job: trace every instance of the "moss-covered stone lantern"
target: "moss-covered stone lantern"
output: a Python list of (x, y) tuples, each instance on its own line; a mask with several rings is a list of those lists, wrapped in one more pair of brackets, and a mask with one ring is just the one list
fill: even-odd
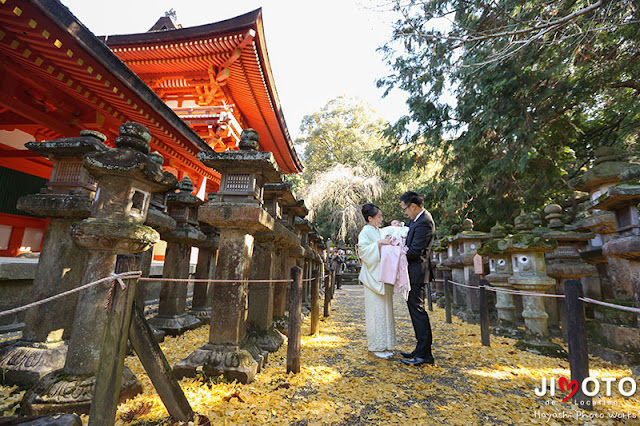
[[(511, 256), (513, 275), (507, 280), (516, 290), (539, 294), (544, 293), (555, 284), (555, 280), (547, 275), (544, 254), (557, 248), (557, 244), (555, 240), (546, 239), (531, 232), (535, 225), (531, 217), (523, 212), (515, 220), (516, 233), (499, 242), (498, 248)], [(550, 341), (547, 323), (548, 315), (545, 310), (543, 296), (531, 295), (522, 295), (523, 309), (522, 315), (525, 323), (525, 332), (524, 339), (518, 342), (517, 347), (536, 353), (557, 356), (564, 356), (564, 352), (560, 346), (555, 344)]]
[[(193, 377), (201, 367), (206, 376), (216, 376), (221, 374), (244, 383), (252, 381), (258, 369), (258, 362), (251, 353), (244, 349), (248, 309), (248, 281), (251, 277), (251, 267), (255, 244), (255, 234), (272, 231), (274, 226), (274, 219), (264, 208), (264, 183), (281, 183), (281, 172), (271, 152), (258, 151), (259, 143), (258, 133), (250, 128), (242, 132), (239, 151), (213, 152), (200, 152), (197, 157), (207, 166), (221, 173), (221, 187), (215, 198), (200, 206), (198, 212), (199, 220), (219, 229), (220, 233), (218, 262), (216, 268), (216, 279), (228, 281), (213, 284), (209, 342), (175, 365), (174, 372), (180, 377), (186, 376)], [(262, 360), (262, 356), (258, 353), (255, 357)]]

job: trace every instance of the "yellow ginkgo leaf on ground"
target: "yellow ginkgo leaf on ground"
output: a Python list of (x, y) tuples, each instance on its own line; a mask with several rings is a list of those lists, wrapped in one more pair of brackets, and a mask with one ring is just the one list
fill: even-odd
[[(491, 347), (481, 346), (479, 327), (454, 318), (453, 324), (446, 324), (443, 310), (437, 307), (429, 313), (433, 329), (435, 366), (411, 367), (399, 362), (399, 354), (387, 361), (371, 356), (367, 350), (364, 314), (364, 298), (361, 286), (343, 286), (334, 299), (331, 315), (322, 322), (319, 335), (309, 336), (309, 318), (304, 321), (301, 356), (301, 372), (296, 375), (286, 373), (286, 343), (276, 352), (269, 355), (269, 362), (250, 384), (245, 385), (216, 378), (184, 378), (180, 384), (194, 411), (209, 418), (213, 425), (264, 424), (287, 425), (297, 422), (312, 424), (415, 424), (438, 423), (457, 425), (506, 423), (511, 424), (575, 424), (578, 416), (590, 414), (561, 401), (565, 395), (558, 390), (556, 396), (537, 396), (535, 390), (544, 378), (570, 377), (569, 362), (519, 351), (513, 339), (491, 336)], [(129, 356), (125, 362), (143, 384), (144, 393), (118, 406), (117, 424), (171, 423), (168, 414), (137, 357)], [(599, 397), (593, 413), (608, 418), (624, 419), (622, 423), (640, 422), (640, 398), (622, 396), (614, 385), (612, 395)], [(167, 337), (161, 347), (170, 363), (174, 364), (208, 341), (209, 327), (202, 327), (178, 337)], [(398, 350), (409, 351), (415, 344), (415, 338), (404, 300), (394, 299)], [(634, 377), (630, 369), (614, 365), (595, 357), (590, 357), (590, 375), (596, 379)], [(16, 407), (23, 394), (16, 388), (0, 387), (0, 407)]]

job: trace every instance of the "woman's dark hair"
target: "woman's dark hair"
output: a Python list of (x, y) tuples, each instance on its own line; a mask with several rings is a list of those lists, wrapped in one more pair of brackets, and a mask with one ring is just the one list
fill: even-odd
[(365, 220), (368, 224), (369, 221), (369, 217), (373, 217), (381, 210), (375, 204), (369, 203), (367, 203), (362, 206), (362, 210), (361, 210)]
[(404, 202), (407, 206), (411, 204), (415, 204), (421, 207), (424, 205), (424, 199), (422, 196), (415, 192), (411, 191), (406, 192), (400, 196), (399, 201)]

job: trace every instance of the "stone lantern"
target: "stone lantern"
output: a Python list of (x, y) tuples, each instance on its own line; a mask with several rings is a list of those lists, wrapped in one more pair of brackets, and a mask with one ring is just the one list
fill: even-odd
[(219, 229), (220, 233), (218, 262), (216, 269), (216, 279), (230, 281), (213, 284), (212, 312), (209, 342), (194, 352), (174, 366), (174, 373), (180, 377), (196, 375), (196, 369), (201, 367), (205, 375), (214, 376), (221, 374), (244, 383), (252, 381), (258, 369), (258, 363), (250, 353), (241, 347), (245, 338), (248, 303), (248, 281), (251, 277), (251, 266), (255, 243), (255, 234), (273, 230), (274, 220), (263, 207), (264, 199), (264, 183), (281, 183), (281, 174), (272, 153), (258, 151), (259, 139), (257, 132), (248, 128), (241, 133), (240, 151), (212, 152), (199, 152), (198, 157), (205, 165), (218, 171), (222, 175), (220, 190), (214, 199), (199, 207), (199, 220)]
[[(86, 258), (86, 251), (74, 243), (69, 231), (73, 223), (89, 216), (96, 189), (96, 180), (81, 166), (84, 154), (92, 152), (102, 152), (109, 149), (103, 143), (107, 138), (97, 131), (80, 131), (80, 137), (64, 138), (43, 142), (30, 142), (25, 145), (28, 149), (48, 158), (53, 164), (51, 177), (41, 194), (23, 196), (18, 201), (17, 208), (37, 216), (51, 218), (45, 237), (32, 287), (32, 300), (37, 301), (74, 288), (81, 279)], [(67, 313), (75, 310), (77, 293), (52, 303), (36, 306), (27, 311), (22, 337), (17, 343), (0, 351), (0, 365), (5, 383), (24, 386), (36, 384), (44, 375), (63, 367), (67, 349), (63, 341), (69, 338), (73, 317)]]
[[(169, 193), (175, 192), (175, 186), (168, 191), (153, 193), (150, 202), (146, 220), (144, 224), (151, 227), (161, 234), (174, 230), (177, 225), (176, 220), (166, 213), (167, 207), (167, 198)], [(148, 282), (143, 281), (138, 283), (136, 287), (135, 300), (137, 306), (143, 309), (146, 301), (147, 291), (151, 286), (158, 285), (162, 283)], [(153, 245), (150, 248), (141, 254), (140, 269), (142, 273), (142, 277), (149, 277), (153, 258)], [(165, 332), (157, 329), (151, 326), (157, 341), (160, 342), (164, 340)], [(159, 153), (155, 152), (149, 154), (155, 157), (160, 165), (164, 165), (164, 160)]]
[[(482, 243), (491, 237), (491, 235), (483, 232), (473, 230), (473, 222), (469, 219), (462, 220), (462, 232), (458, 233), (453, 239), (454, 245), (457, 240), (459, 247), (459, 252), (463, 261), (464, 284), (476, 287), (479, 287), (480, 278), (475, 272), (473, 258), (479, 248), (481, 247)], [(465, 319), (468, 322), (475, 323), (479, 322), (479, 314), (480, 308), (479, 291), (467, 288), (464, 288), (465, 292), (465, 302), (466, 306)]]
[(283, 220), (285, 220), (288, 227), (296, 233), (299, 242), (297, 246), (290, 249), (289, 253), (290, 261), (290, 265), (289, 269), (295, 266), (304, 267), (304, 259), (306, 255), (306, 251), (303, 245), (302, 234), (298, 228), (300, 226), (295, 223), (301, 223), (300, 220), (304, 218), (308, 214), (308, 210), (304, 204), (304, 200), (299, 200), (294, 204), (284, 205), (283, 212)]
[[(499, 242), (498, 248), (511, 256), (513, 275), (507, 280), (516, 290), (534, 293), (544, 293), (555, 284), (555, 280), (547, 275), (544, 254), (557, 248), (557, 241), (546, 239), (531, 232), (534, 226), (531, 216), (523, 213), (515, 219), (516, 233)], [(554, 356), (563, 356), (564, 352), (562, 348), (550, 341), (547, 323), (548, 315), (545, 310), (543, 296), (522, 295), (523, 309), (522, 315), (525, 323), (525, 337), (516, 344), (518, 348), (537, 353)]]
[[(278, 253), (276, 257), (276, 265), (274, 279), (279, 280), (285, 280), (290, 279), (290, 271), (291, 267), (295, 266), (295, 260), (290, 263), (289, 250), (299, 247), (299, 239), (293, 229), (293, 219), (295, 215), (287, 205), (296, 205), (296, 201), (291, 190), (291, 183), (283, 183), (281, 184), (265, 184), (264, 188), (265, 198), (270, 201), (266, 204), (268, 210), (275, 220), (274, 229), (275, 239), (274, 243)], [(286, 309), (287, 283), (284, 282), (274, 283), (273, 296), (273, 318), (284, 317)], [(268, 206), (272, 203), (273, 207)], [(279, 208), (274, 205), (277, 203)]]
[[(119, 135), (115, 141), (116, 149), (85, 154), (83, 165), (99, 182), (90, 217), (73, 225), (71, 234), (76, 242), (88, 250), (86, 265), (81, 283), (90, 283), (109, 276), (115, 271), (117, 254), (131, 254), (141, 252), (159, 240), (159, 233), (144, 224), (152, 193), (165, 191), (176, 184), (176, 178), (171, 174), (163, 171), (158, 159), (148, 154), (151, 135), (145, 127), (137, 123), (124, 123), (119, 130)], [(91, 403), (107, 312), (103, 307), (108, 299), (110, 283), (105, 283), (86, 289), (79, 294), (69, 346), (64, 368), (48, 374), (25, 396), (22, 405), (26, 414), (37, 414), (68, 411), (87, 411)], [(129, 370), (125, 368), (120, 391), (121, 400), (127, 399), (141, 391), (141, 385)]]
[[(288, 270), (288, 249), (298, 245), (297, 236), (282, 223), (283, 217), (283, 202), (293, 198), (291, 191), (291, 183), (270, 183), (264, 185), (264, 204), (266, 209), (275, 220), (273, 230), (255, 234), (255, 244), (251, 277), (256, 280), (284, 280), (290, 278)], [(278, 317), (283, 316), (286, 291), (286, 283), (259, 282), (251, 284), (249, 289), (248, 314), (248, 323), (249, 331), (246, 338), (255, 343), (263, 350), (274, 353), (284, 342), (284, 336), (274, 326), (273, 320), (276, 307), (276, 296), (278, 296)]]
[[(564, 282), (569, 279), (578, 279), (598, 274), (595, 266), (584, 261), (580, 255), (580, 250), (587, 247), (589, 241), (596, 237), (593, 232), (580, 232), (568, 230), (561, 220), (562, 206), (555, 204), (550, 204), (544, 208), (549, 231), (541, 235), (545, 238), (556, 240), (558, 244), (558, 249), (545, 253), (545, 258), (547, 265), (547, 274), (556, 280), (555, 294), (564, 294)], [(566, 314), (563, 299), (554, 299), (559, 319), (562, 325), (563, 333), (566, 337)]]
[[(220, 235), (219, 230), (205, 223), (201, 222), (199, 227), (206, 237), (204, 241), (198, 242), (196, 245), (199, 249), (197, 265), (195, 275), (195, 279), (215, 279), (216, 261)], [(213, 284), (204, 282), (195, 282), (193, 292), (193, 300), (190, 312), (204, 323), (210, 322), (211, 316), (211, 303)]]
[[(508, 235), (505, 227), (497, 224), (491, 228), (491, 233), (492, 239), (488, 240), (478, 251), (478, 253), (489, 258), (489, 274), (484, 277), (491, 286), (501, 289), (513, 290), (514, 286), (509, 281), (513, 273), (511, 256), (498, 247), (500, 243)], [(498, 316), (498, 326), (491, 329), (494, 333), (511, 337), (522, 334), (516, 326), (516, 309), (513, 294), (502, 292), (496, 292), (496, 308)]]
[[(190, 178), (186, 177), (178, 184), (178, 192), (168, 194), (167, 200), (168, 214), (177, 222), (176, 229), (165, 232), (162, 237), (167, 243), (163, 272), (163, 278), (174, 279), (187, 279), (189, 275), (190, 259), (192, 246), (204, 241), (206, 237), (200, 230), (198, 226), (197, 209), (203, 202), (192, 193), (194, 187)], [(150, 324), (170, 335), (179, 335), (190, 329), (196, 328), (202, 324), (199, 319), (186, 312), (186, 305), (188, 288), (185, 282), (162, 282), (159, 301), (158, 314), (149, 320)]]
[[(300, 262), (299, 266), (303, 269), (302, 275), (303, 279), (307, 279), (311, 277), (311, 272), (312, 262), (314, 258), (314, 253), (309, 244), (309, 235), (312, 230), (311, 223), (307, 220), (302, 218), (296, 217), (294, 225), (300, 239), (300, 243), (304, 251), (304, 257), (298, 261)], [(310, 308), (311, 286), (309, 281), (303, 281), (303, 287), (302, 300), (303, 306), (308, 309)]]
[[(616, 220), (613, 212), (595, 208), (591, 208), (591, 214), (574, 225), (575, 230), (588, 230), (597, 234), (594, 239), (589, 241), (589, 248), (581, 252), (581, 256), (588, 262), (596, 266), (599, 273), (599, 282), (591, 283), (587, 280), (582, 280), (585, 285), (585, 295), (588, 297), (610, 299), (626, 299), (631, 293), (631, 283), (627, 259), (606, 256), (602, 254), (602, 246), (616, 235)], [(615, 150), (611, 147), (599, 147), (595, 152), (596, 157), (593, 166), (573, 183), (573, 189), (589, 193), (589, 198), (592, 204), (611, 187), (619, 182), (619, 175), (627, 169), (639, 168), (640, 165), (618, 160)]]
[[(460, 252), (460, 245), (455, 236), (461, 231), (459, 225), (452, 225), (449, 236), (445, 237), (447, 242), (447, 257), (442, 263), (443, 269), (447, 269), (451, 271), (451, 281), (458, 283), (464, 284), (465, 280), (464, 269), (464, 259)], [(462, 287), (452, 284), (452, 302), (456, 307), (461, 308), (466, 307), (466, 293)]]
[[(629, 261), (629, 265), (632, 289), (630, 297), (636, 307), (640, 308), (640, 218), (637, 206), (640, 201), (640, 169), (630, 169), (621, 173), (620, 178), (622, 183), (609, 187), (605, 193), (591, 203), (590, 207), (614, 212), (616, 218), (617, 236), (609, 240), (603, 247), (603, 253), (610, 257), (620, 258)], [(636, 342), (640, 342), (640, 335), (637, 331), (640, 327), (640, 315), (636, 315), (635, 329)], [(640, 344), (636, 344), (635, 348), (640, 351)]]
[(442, 263), (446, 258), (447, 254), (447, 248), (446, 241), (444, 245), (442, 236), (436, 236), (436, 240), (432, 248), (432, 266), (433, 264), (435, 269), (434, 278), (435, 286), (434, 291), (439, 295), (443, 295), (444, 293), (443, 285), (442, 281), (444, 277), (444, 271)]

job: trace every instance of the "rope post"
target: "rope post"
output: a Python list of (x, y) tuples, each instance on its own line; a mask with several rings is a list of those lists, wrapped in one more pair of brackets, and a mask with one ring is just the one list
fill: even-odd
[(331, 270), (330, 275), (331, 296), (331, 300), (333, 300), (335, 294), (336, 282), (336, 277), (335, 270)]
[[(127, 350), (128, 332), (136, 289), (137, 279), (128, 279), (125, 288), (121, 288), (118, 281), (113, 281), (109, 304), (104, 308), (108, 309), (100, 353), (98, 369), (96, 373), (96, 380), (90, 412), (89, 425), (103, 425), (112, 424), (115, 420), (121, 385), (125, 358)], [(120, 273), (140, 268), (140, 255), (121, 255), (117, 257), (115, 272)]]
[(433, 311), (432, 289), (431, 282), (431, 281), (430, 281), (426, 283), (427, 298), (428, 304), (428, 309), (429, 311)]
[[(120, 392), (124, 360), (127, 350), (127, 343), (129, 339), (167, 410), (174, 419), (185, 422), (193, 418), (193, 411), (159, 346), (141, 310), (137, 309), (134, 301), (137, 279), (126, 279), (127, 288), (121, 289), (118, 283), (114, 282), (113, 292), (108, 311), (93, 397), (89, 417), (89, 425), (112, 425), (115, 421)], [(117, 255), (116, 273), (138, 269), (141, 260), (139, 255)]]
[(320, 278), (319, 271), (315, 268), (312, 272), (313, 281), (312, 279), (311, 284), (311, 335), (317, 334), (319, 330), (319, 296)]
[(445, 270), (443, 276), (443, 282), (445, 297), (445, 305), (446, 323), (450, 324), (452, 323), (451, 302), (452, 297), (451, 292), (451, 284), (449, 283), (450, 275), (450, 271)]
[(328, 274), (324, 276), (324, 284), (323, 282), (325, 292), (324, 293), (324, 308), (323, 317), (325, 318), (329, 317), (330, 313), (330, 306), (332, 297), (331, 290), (330, 271), (328, 271)]
[(572, 402), (585, 410), (593, 411), (592, 401), (592, 397), (586, 396), (583, 392), (582, 385), (585, 379), (589, 378), (589, 370), (588, 351), (585, 327), (584, 308), (579, 298), (583, 296), (582, 284), (576, 280), (568, 280), (564, 282), (565, 298), (565, 303), (567, 314), (569, 361), (571, 373), (571, 381), (576, 381), (578, 385), (578, 389), (572, 398)]
[(287, 352), (287, 365), (286, 369), (287, 373), (292, 372), (296, 374), (300, 372), (301, 331), (302, 317), (301, 307), (302, 295), (302, 269), (295, 265), (291, 270), (291, 275), (292, 283), (290, 284), (289, 299), (288, 343)]
[(489, 321), (488, 308), (486, 288), (487, 281), (485, 279), (481, 279), (479, 288), (480, 290), (480, 315), (481, 337), (482, 345), (485, 346), (490, 347), (490, 332)]

